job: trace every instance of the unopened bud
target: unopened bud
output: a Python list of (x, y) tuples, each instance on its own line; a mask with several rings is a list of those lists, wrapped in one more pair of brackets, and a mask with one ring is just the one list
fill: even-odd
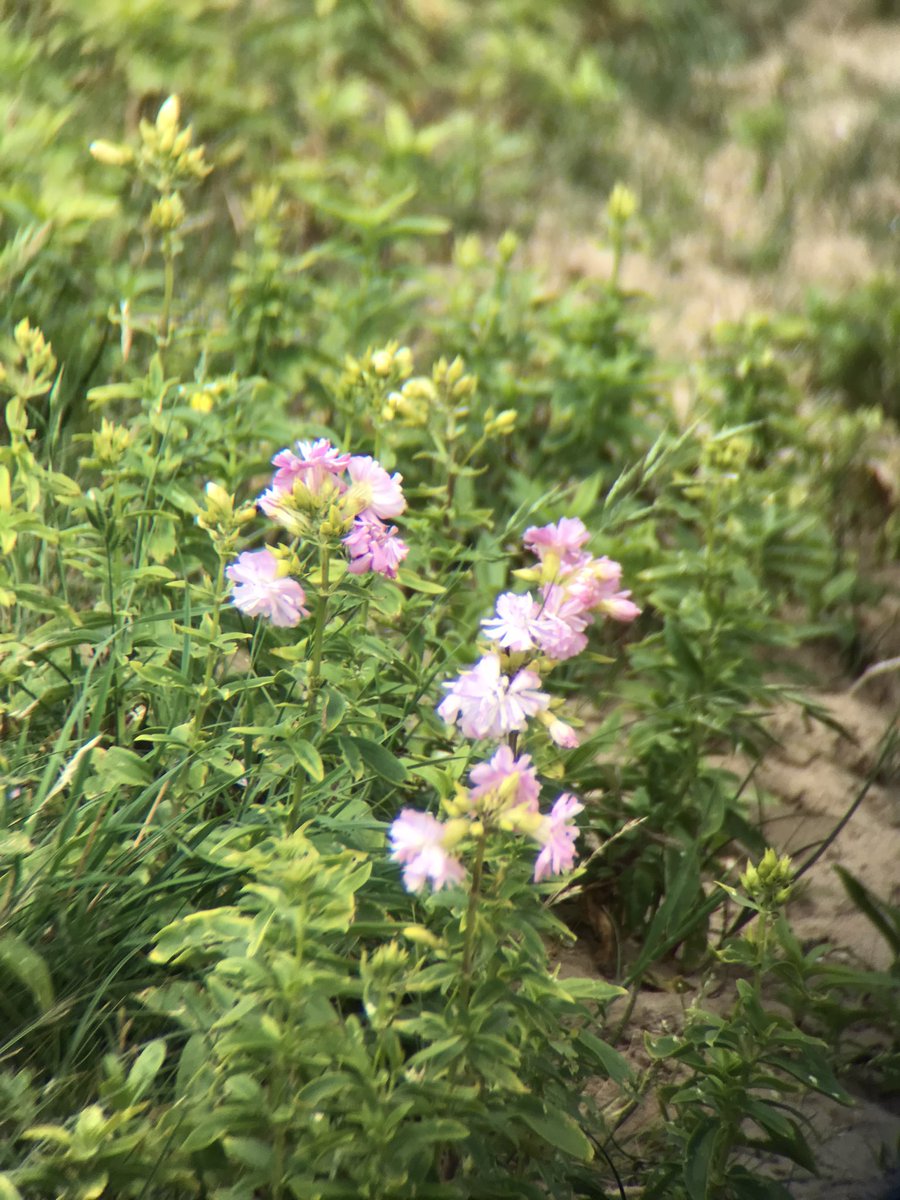
[(518, 248), (519, 244), (519, 240), (517, 236), (514, 232), (507, 230), (502, 236), (498, 244), (498, 254), (501, 262), (505, 264), (509, 262)]
[(402, 928), (402, 933), (405, 938), (417, 944), (423, 945), (432, 948), (438, 948), (441, 944), (440, 939), (424, 926), (420, 925), (409, 925)]
[(622, 225), (628, 222), (634, 214), (637, 208), (637, 199), (634, 192), (621, 183), (617, 182), (612, 190), (607, 203), (607, 214), (614, 223)]
[(508, 409), (501, 412), (487, 421), (485, 425), (485, 434), (489, 436), (499, 435), (500, 436), (507, 436), (515, 429), (517, 418), (517, 414), (516, 410)]
[(393, 356), (388, 350), (381, 350), (375, 352), (372, 356), (372, 367), (376, 374), (383, 377), (390, 373), (393, 361)]
[(180, 98), (174, 94), (166, 99), (159, 109), (156, 120), (156, 128), (162, 138), (170, 134), (173, 142), (177, 132), (180, 116)]
[(89, 153), (98, 161), (106, 165), (117, 166), (124, 166), (133, 161), (133, 151), (126, 146), (100, 139), (90, 142)]
[(185, 217), (184, 205), (178, 193), (173, 193), (167, 196), (161, 197), (153, 204), (150, 216), (151, 225), (159, 229), (170, 232), (177, 229), (183, 224)]

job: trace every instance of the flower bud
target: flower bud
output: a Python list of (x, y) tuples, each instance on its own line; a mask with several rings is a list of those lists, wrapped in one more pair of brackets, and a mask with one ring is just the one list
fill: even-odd
[(618, 181), (611, 192), (607, 203), (607, 213), (610, 220), (616, 224), (623, 225), (631, 219), (637, 208), (637, 199), (633, 191)]
[(89, 153), (98, 161), (106, 165), (117, 166), (124, 166), (133, 161), (134, 155), (132, 150), (126, 146), (100, 139), (90, 142)]
[(402, 928), (402, 935), (409, 940), (415, 943), (431, 948), (438, 948), (441, 944), (440, 939), (424, 926), (420, 925), (409, 925)]
[(514, 431), (517, 419), (517, 411), (512, 409), (507, 409), (490, 418), (485, 424), (484, 432), (488, 436), (506, 436)]
[(461, 816), (448, 821), (445, 825), (441, 844), (446, 849), (453, 849), (473, 831), (474, 826), (472, 822)]
[(170, 147), (177, 133), (180, 117), (180, 98), (173, 93), (164, 102), (159, 109), (156, 120), (156, 129), (162, 138), (171, 136)]
[(498, 254), (501, 262), (505, 264), (509, 262), (518, 248), (519, 244), (519, 240), (516, 234), (512, 230), (507, 230), (502, 236), (498, 244)]
[(150, 221), (153, 226), (161, 230), (170, 232), (176, 230), (183, 224), (185, 217), (184, 205), (178, 193), (171, 193), (170, 195), (161, 197), (153, 204), (150, 216)]
[(376, 374), (383, 377), (390, 373), (393, 361), (393, 355), (387, 350), (378, 350), (372, 356), (372, 367)]

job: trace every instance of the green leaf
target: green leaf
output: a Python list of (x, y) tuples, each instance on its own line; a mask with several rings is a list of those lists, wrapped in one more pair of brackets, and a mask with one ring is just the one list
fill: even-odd
[(895, 956), (900, 955), (900, 915), (888, 905), (879, 899), (846, 869), (837, 865), (835, 869), (850, 899), (884, 937)]
[(394, 784), (402, 784), (408, 779), (408, 773), (401, 761), (385, 747), (369, 739), (361, 737), (349, 737), (343, 740), (352, 743), (364, 763), (372, 770), (387, 781)]
[(593, 1158), (593, 1149), (588, 1139), (573, 1119), (562, 1113), (555, 1113), (539, 1115), (522, 1112), (522, 1118), (529, 1127), (552, 1146), (581, 1161), (588, 1162)]
[(575, 977), (560, 981), (560, 986), (564, 993), (576, 1000), (588, 1000), (603, 1003), (627, 994), (627, 990), (620, 986), (611, 984), (604, 980), (600, 979), (579, 978)]
[(689, 1138), (685, 1149), (684, 1180), (688, 1194), (692, 1200), (706, 1200), (709, 1195), (709, 1173), (712, 1165), (719, 1125), (710, 1119), (704, 1119), (694, 1130)]
[(347, 709), (347, 702), (342, 694), (330, 687), (326, 687), (323, 691), (324, 701), (322, 720), (323, 726), (326, 732), (330, 733), (339, 726)]
[(624, 1083), (631, 1078), (631, 1070), (626, 1059), (610, 1045), (587, 1030), (583, 1029), (578, 1033), (578, 1041), (601, 1066), (609, 1078), (620, 1084)]
[(108, 787), (125, 786), (144, 786), (152, 780), (152, 773), (146, 761), (133, 751), (113, 745), (108, 751), (95, 750), (93, 762), (97, 774)]
[(50, 973), (42, 957), (20, 937), (11, 934), (0, 937), (0, 965), (29, 990), (42, 1012), (46, 1012), (53, 1005), (54, 991)]
[(298, 739), (288, 742), (296, 759), (313, 780), (320, 782), (324, 779), (324, 765), (318, 751), (312, 744), (304, 739)]
[(808, 1143), (796, 1123), (784, 1116), (775, 1106), (751, 1097), (746, 1100), (746, 1115), (767, 1133), (770, 1145), (777, 1153), (788, 1157), (811, 1173), (816, 1174), (817, 1170), (814, 1156)]
[(22, 1195), (10, 1179), (8, 1175), (4, 1173), (0, 1175), (0, 1200), (22, 1200)]
[(255, 1170), (268, 1173), (271, 1169), (273, 1161), (273, 1151), (272, 1147), (258, 1139), (232, 1136), (223, 1138), (223, 1144), (226, 1154), (230, 1159)]
[(127, 1077), (127, 1087), (129, 1088), (132, 1104), (141, 1099), (156, 1077), (166, 1057), (166, 1042), (162, 1039), (156, 1039), (148, 1044), (135, 1061)]
[(397, 581), (402, 587), (428, 595), (443, 595), (447, 589), (432, 581), (424, 579), (410, 571), (400, 568), (398, 572)]

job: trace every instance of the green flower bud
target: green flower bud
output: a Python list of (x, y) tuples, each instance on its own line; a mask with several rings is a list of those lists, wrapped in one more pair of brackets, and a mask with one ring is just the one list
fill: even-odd
[(134, 158), (134, 153), (129, 147), (101, 139), (90, 142), (89, 153), (98, 161), (106, 165), (117, 166), (123, 166), (132, 162)]
[(609, 196), (607, 204), (607, 214), (610, 220), (616, 224), (623, 225), (629, 221), (635, 213), (637, 208), (637, 199), (633, 191), (618, 181)]

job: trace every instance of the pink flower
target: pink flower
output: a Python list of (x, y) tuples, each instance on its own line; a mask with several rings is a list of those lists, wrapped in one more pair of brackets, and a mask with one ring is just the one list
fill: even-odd
[(291, 492), (295, 481), (299, 478), (312, 494), (319, 494), (329, 480), (341, 492), (346, 489), (346, 484), (338, 477), (347, 469), (352, 457), (348, 454), (342, 454), (325, 438), (314, 441), (298, 441), (296, 445), (299, 455), (286, 448), (274, 456), (271, 463), (277, 468), (271, 484), (276, 491)]
[(563, 581), (568, 594), (579, 601), (587, 609), (601, 613), (613, 619), (627, 622), (635, 619), (642, 611), (630, 598), (632, 592), (619, 590), (621, 581), (622, 569), (619, 563), (604, 557), (598, 559), (589, 557), (586, 562)]
[(465, 874), (462, 864), (445, 850), (442, 843), (446, 832), (444, 825), (431, 815), (404, 808), (392, 824), (389, 833), (391, 844), (391, 858), (403, 865), (404, 886), (411, 892), (420, 892), (427, 880), (431, 880), (435, 892), (448, 885), (461, 882)]
[(236, 607), (253, 617), (266, 617), (274, 626), (287, 627), (297, 626), (301, 618), (310, 615), (304, 607), (305, 594), (301, 586), (295, 580), (278, 575), (278, 561), (268, 549), (242, 553), (237, 560), (226, 568), (225, 574), (235, 585), (233, 589), (233, 602)]
[(355, 520), (350, 533), (342, 539), (350, 559), (349, 571), (355, 574), (375, 572), (390, 578), (396, 578), (399, 564), (408, 554), (410, 548), (399, 538), (396, 526), (389, 526), (370, 516), (361, 516)]
[(550, 698), (540, 690), (540, 677), (534, 672), (523, 668), (512, 679), (502, 673), (498, 654), (488, 653), (472, 668), (462, 672), (459, 678), (440, 685), (449, 693), (436, 710), (447, 723), (459, 721), (460, 729), (464, 736), (476, 739), (501, 738), (511, 731), (524, 729), (528, 718), (549, 706)]
[(583, 807), (572, 794), (563, 793), (558, 798), (536, 835), (543, 847), (537, 857), (534, 872), (534, 882), (540, 882), (549, 876), (562, 874), (572, 868), (576, 859), (575, 844), (578, 832), (573, 820), (576, 814), (583, 811)]
[(642, 611), (630, 598), (631, 592), (627, 590), (603, 598), (597, 605), (597, 610), (614, 620), (625, 622), (633, 621)]
[(400, 516), (406, 508), (406, 501), (401, 490), (402, 476), (396, 472), (390, 476), (379, 463), (370, 456), (355, 456), (350, 458), (347, 470), (362, 500), (358, 515), (379, 517), (383, 520)]
[(482, 625), (488, 638), (497, 642), (500, 646), (513, 651), (527, 651), (538, 646), (536, 618), (539, 614), (539, 607), (529, 593), (522, 595), (508, 592), (498, 595), (495, 606), (496, 617), (481, 620)]
[(536, 624), (538, 644), (543, 652), (553, 659), (563, 660), (573, 657), (585, 649), (588, 640), (584, 630), (593, 622), (591, 617), (578, 597), (570, 595), (564, 587), (556, 584), (549, 584), (541, 588), (543, 598)]
[(524, 545), (533, 551), (541, 561), (547, 553), (553, 553), (559, 558), (563, 568), (568, 569), (578, 565), (587, 557), (580, 549), (590, 536), (588, 531), (580, 519), (563, 517), (559, 522), (541, 527), (531, 527), (526, 530), (523, 539)]
[(574, 728), (556, 717), (552, 717), (547, 723), (547, 731), (552, 741), (562, 748), (572, 749), (578, 747), (579, 740)]
[(470, 779), (475, 786), (470, 791), (471, 799), (476, 800), (505, 785), (509, 790), (509, 806), (524, 806), (530, 811), (537, 811), (540, 789), (536, 771), (531, 764), (531, 757), (525, 754), (516, 759), (511, 748), (503, 743), (488, 762), (479, 764), (470, 771)]

